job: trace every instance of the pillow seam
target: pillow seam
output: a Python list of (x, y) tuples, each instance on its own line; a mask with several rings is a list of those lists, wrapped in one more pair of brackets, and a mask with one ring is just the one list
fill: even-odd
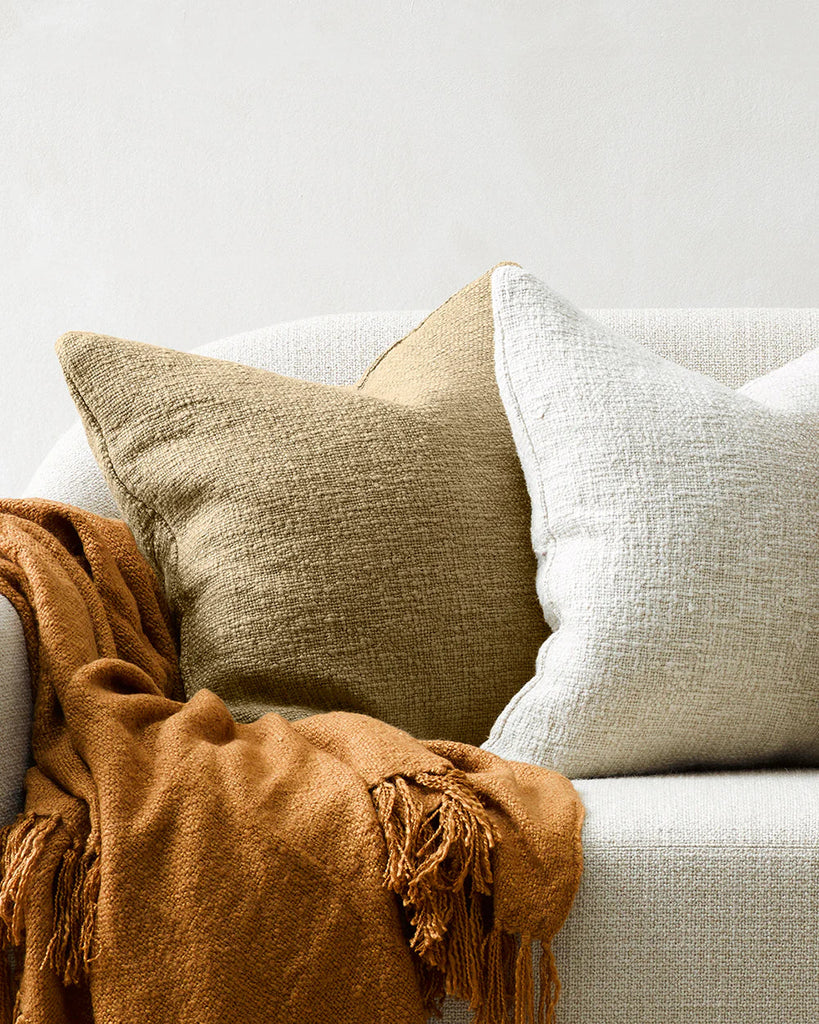
[[(132, 490), (124, 481), (114, 464), (104, 432), (97, 417), (91, 409), (86, 399), (79, 389), (72, 374), (65, 374), (74, 400), (84, 411), (86, 421), (92, 429), (109, 473), (128, 501), (142, 511), (148, 520), (152, 520), (159, 524), (169, 540), (172, 553), (174, 574), (178, 575), (179, 558), (178, 553), (178, 544), (175, 533), (165, 518), (152, 506), (135, 495)], [(156, 556), (156, 546), (151, 538), (151, 549), (158, 568), (160, 560)], [(162, 569), (162, 576), (167, 575)]]
[[(542, 515), (545, 521), (548, 537), (551, 541), (543, 568), (545, 574), (553, 558), (556, 544), (556, 540), (550, 528), (542, 481), (541, 464), (527, 425), (522, 413), (518, 396), (513, 384), (507, 355), (506, 332), (500, 317), (494, 318), (494, 295), (493, 298), (493, 315), (496, 325), (495, 351), (501, 353), (500, 365), (505, 386), (503, 390), (513, 403), (517, 421), (521, 428), (533, 460), (538, 468), (537, 479), (537, 489)], [(512, 713), (539, 678), (536, 668), (531, 679), (518, 690), (498, 716), (492, 728), (490, 737), (493, 741), (502, 739)], [(507, 276), (504, 273), (501, 277), (502, 300), (508, 304), (510, 299)], [(559, 627), (559, 620), (544, 643), (548, 643)], [(498, 377), (498, 362), (496, 358), (496, 377)], [(537, 553), (532, 545), (533, 552), (537, 559)], [(544, 604), (540, 601), (541, 611)]]
[[(371, 375), (385, 358), (404, 342), (410, 339), (414, 334), (423, 329), (429, 320), (446, 309), (456, 299), (462, 298), (463, 289), (449, 297), (443, 304), (427, 314), (421, 322), (405, 335), (395, 341), (371, 363), (362, 376), (354, 386), (356, 390), (361, 390)], [(497, 263), (490, 272), (490, 299), (491, 297), (491, 275), (502, 266), (521, 266), (511, 261)], [(471, 283), (477, 285), (484, 277), (480, 277)]]
[(430, 319), (438, 313), (444, 310), (457, 296), (457, 294), (447, 299), (444, 304), (431, 312), (417, 325), (405, 335), (395, 341), (371, 363), (355, 386), (356, 390), (361, 390), (369, 378), (385, 358), (392, 352), (424, 327)]
[[(522, 411), (516, 389), (513, 384), (507, 355), (506, 332), (501, 323), (500, 330), (500, 346), (502, 354), (504, 378), (508, 385), (506, 390), (514, 405), (517, 420), (524, 435), (533, 461), (537, 467), (537, 489), (540, 508), (545, 524), (545, 528), (550, 545), (547, 553), (547, 557), (543, 567), (546, 572), (553, 560), (556, 543), (556, 538), (550, 526), (549, 513), (543, 482), (543, 466)], [(505, 274), (502, 280), (503, 301), (508, 304), (511, 299)], [(555, 626), (554, 633), (559, 626)], [(536, 557), (538, 552), (533, 552)]]

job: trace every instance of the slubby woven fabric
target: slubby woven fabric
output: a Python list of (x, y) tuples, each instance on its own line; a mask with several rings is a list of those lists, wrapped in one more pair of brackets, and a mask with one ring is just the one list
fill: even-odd
[(0, 596), (0, 724), (0, 828), (12, 819), (20, 809), (23, 778), (29, 762), (32, 707), (24, 636), (19, 619), (12, 605), (4, 598)]
[[(582, 806), (569, 780), (539, 767), (513, 764), (473, 747), (448, 741), (418, 742), (400, 729), (350, 712), (317, 715), (292, 724), (272, 713), (251, 724), (235, 723), (223, 701), (205, 688), (183, 703), (169, 615), (160, 587), (124, 523), (46, 501), (0, 502), (0, 592), (12, 602), (24, 625), (34, 690), (33, 767), (27, 775), (25, 812), (0, 833), (0, 1021), (5, 1024), (90, 1024), (90, 1020), (153, 1024), (354, 1021), (358, 1024), (422, 1023), (449, 990), (473, 1003), (476, 1024), (494, 1024), (513, 1012), (516, 1024), (551, 1021), (559, 986), (549, 945), (569, 911), (580, 878)], [(532, 943), (538, 940), (545, 999), (534, 1001)], [(9, 946), (23, 977), (10, 976)]]
[(538, 592), (545, 617), (554, 630), (539, 652), (536, 672), (497, 719), (486, 747), (502, 755), (547, 765), (574, 777), (615, 775), (699, 766), (819, 763), (819, 355), (814, 351), (735, 391), (702, 374), (686, 369), (605, 328), (517, 267), (504, 266), (493, 273), (498, 380), (533, 501), (532, 541), (538, 560)]
[(355, 387), (327, 386), (181, 352), (96, 335), (70, 334), (59, 342), (60, 358), (95, 454), (138, 542), (159, 573), (181, 630), (181, 671), (189, 697), (205, 686), (225, 699), (239, 721), (252, 721), (270, 709), (294, 719), (321, 710), (340, 709), (373, 715), (421, 737), (481, 742), (501, 708), (531, 674), (536, 651), (546, 632), (534, 589), (534, 558), (527, 540), (531, 507), (495, 380), (489, 274), (455, 295), (407, 336), (386, 351)]

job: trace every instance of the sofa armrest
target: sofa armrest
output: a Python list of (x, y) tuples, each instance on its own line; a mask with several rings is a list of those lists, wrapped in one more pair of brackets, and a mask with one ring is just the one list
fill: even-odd
[(32, 703), (27, 653), (22, 626), (14, 608), (5, 597), (0, 596), (0, 827), (11, 821), (22, 807), (24, 775), (30, 764), (30, 738)]

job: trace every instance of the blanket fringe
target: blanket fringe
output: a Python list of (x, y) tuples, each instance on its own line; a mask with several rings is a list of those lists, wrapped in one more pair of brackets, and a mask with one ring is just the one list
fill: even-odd
[(554, 1024), (556, 1007), (560, 992), (561, 986), (553, 952), (549, 943), (543, 943), (542, 946), (539, 970), (540, 994), (538, 1016), (538, 1024)]
[[(53, 928), (42, 966), (48, 966), (65, 985), (76, 985), (87, 981), (89, 965), (94, 958), (93, 946), (96, 911), (100, 882), (99, 847), (90, 837), (86, 843), (74, 837), (65, 847), (53, 872)], [(25, 940), (25, 913), (28, 887), (40, 868), (42, 856), (51, 838), (64, 825), (59, 815), (44, 816), (26, 812), (0, 832), (0, 1023), (5, 1024), (14, 1019), (14, 997), (17, 986), (10, 959), (13, 950), (23, 951)]]
[(49, 838), (61, 824), (59, 816), (40, 816), (33, 813), (19, 815), (16, 821), (4, 829), (2, 862), (0, 866), (0, 920), (4, 924), (7, 935), (7, 947), (22, 945), (25, 931), (24, 916), (25, 895), (28, 884), (37, 871), (41, 855), (45, 849)]
[(64, 852), (56, 878), (54, 901), (54, 925), (44, 961), (66, 985), (77, 985), (87, 981), (89, 964), (94, 960), (93, 945), (96, 909), (100, 885), (100, 867), (98, 849), (90, 845), (84, 849), (76, 839)]
[(453, 768), (440, 773), (424, 772), (414, 777), (392, 776), (372, 788), (373, 803), (386, 840), (387, 862), (384, 874), (385, 885), (400, 897), (411, 929), (410, 947), (416, 954), (421, 991), (427, 1011), (440, 1016), (447, 993), (468, 1001), (476, 1024), (552, 1024), (558, 989), (556, 970), (548, 943), (542, 947), (540, 967), (541, 992), (536, 1015), (531, 935), (522, 935), (519, 940), (492, 922), (491, 898), (493, 878), (490, 854), (496, 842), (486, 810), (468, 784), (463, 772)]

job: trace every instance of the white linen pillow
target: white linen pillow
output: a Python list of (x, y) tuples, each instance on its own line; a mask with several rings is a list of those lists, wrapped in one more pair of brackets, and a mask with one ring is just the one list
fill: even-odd
[(603, 327), (518, 267), (503, 266), (492, 274), (497, 378), (530, 491), (538, 596), (552, 632), (539, 651), (535, 675), (500, 714), (484, 747), (504, 757), (545, 764), (574, 778), (658, 771), (697, 766), (819, 763), (819, 349), (736, 391), (664, 359)]

